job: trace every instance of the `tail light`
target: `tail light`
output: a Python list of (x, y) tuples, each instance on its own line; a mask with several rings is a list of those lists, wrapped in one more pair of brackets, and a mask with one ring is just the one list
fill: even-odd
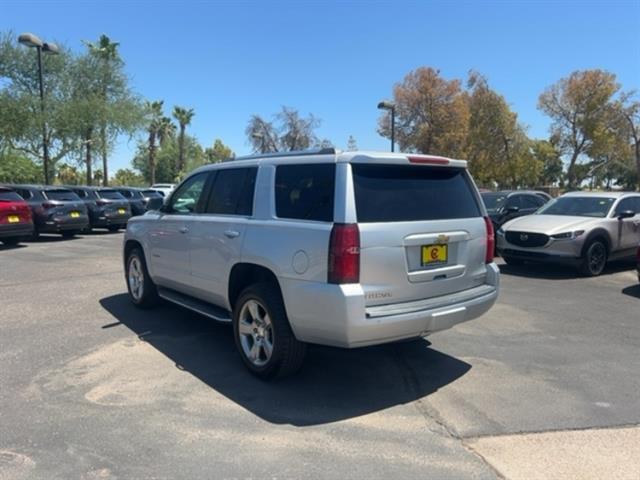
[(495, 236), (493, 224), (489, 217), (484, 217), (486, 228), (486, 250), (485, 263), (489, 264), (493, 262), (494, 255), (495, 249)]
[(339, 284), (358, 283), (360, 272), (360, 238), (358, 224), (334, 224), (330, 237), (328, 267), (328, 282), (334, 284)]

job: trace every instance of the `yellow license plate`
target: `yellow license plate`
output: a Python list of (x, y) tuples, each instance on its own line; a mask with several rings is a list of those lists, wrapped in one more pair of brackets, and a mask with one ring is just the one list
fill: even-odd
[(11, 215), (9, 216), (8, 217), (8, 223), (19, 223), (20, 219), (19, 216)]
[(437, 265), (442, 264), (446, 264), (448, 260), (448, 245), (444, 244), (438, 244), (436, 245), (422, 245), (422, 251), (421, 260), (423, 266)]
[(119, 209), (118, 210), (118, 214), (123, 215), (126, 213), (126, 210), (122, 208), (121, 208)]
[(73, 211), (75, 212), (71, 212), (70, 215), (71, 218), (76, 218), (80, 217), (80, 214), (81, 213)]

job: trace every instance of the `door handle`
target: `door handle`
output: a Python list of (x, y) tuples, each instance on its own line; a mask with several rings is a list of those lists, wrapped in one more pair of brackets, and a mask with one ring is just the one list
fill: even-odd
[(226, 230), (225, 232), (224, 230), (224, 235), (229, 238), (235, 238), (239, 236), (240, 234), (240, 232), (233, 230)]
[(179, 229), (180, 233), (181, 233), (185, 234), (189, 232), (189, 228), (185, 226), (184, 226)]

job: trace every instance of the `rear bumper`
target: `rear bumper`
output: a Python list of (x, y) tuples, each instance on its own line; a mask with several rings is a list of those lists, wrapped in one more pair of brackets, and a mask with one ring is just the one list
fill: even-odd
[(115, 214), (99, 214), (92, 218), (91, 225), (95, 227), (106, 227), (114, 225), (126, 225), (131, 216), (130, 214), (121, 215)]
[(0, 238), (21, 237), (30, 236), (33, 234), (34, 228), (33, 224), (19, 223), (17, 224), (4, 224), (0, 225)]
[(74, 219), (70, 218), (58, 219), (51, 219), (39, 224), (38, 225), (37, 230), (42, 233), (59, 233), (64, 231), (77, 230), (83, 230), (89, 227), (89, 220), (88, 216), (83, 216)]
[(499, 274), (496, 264), (489, 264), (487, 268), (487, 284), (466, 291), (423, 301), (377, 307), (365, 307), (364, 294), (360, 285), (335, 285), (283, 280), (281, 284), (291, 326), (297, 338), (302, 341), (348, 348), (352, 348), (385, 343), (422, 336), (450, 328), (460, 323), (477, 318), (490, 309), (498, 297), (499, 285)]

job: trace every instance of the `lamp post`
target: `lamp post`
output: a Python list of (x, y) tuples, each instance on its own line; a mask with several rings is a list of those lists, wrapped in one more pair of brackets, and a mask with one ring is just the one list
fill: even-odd
[(394, 152), (395, 140), (395, 113), (396, 107), (395, 103), (387, 101), (382, 101), (378, 104), (377, 108), (383, 110), (387, 110), (391, 112), (391, 152)]
[(29, 33), (23, 33), (18, 38), (19, 43), (28, 47), (36, 49), (37, 53), (38, 77), (39, 82), (40, 104), (42, 119), (42, 129), (43, 139), (42, 143), (43, 151), (43, 157), (44, 179), (46, 185), (50, 184), (49, 173), (49, 156), (47, 136), (47, 127), (44, 113), (45, 109), (43, 77), (42, 58), (42, 53), (51, 54), (59, 54), (58, 47), (52, 43), (43, 42), (40, 38), (33, 34)]

